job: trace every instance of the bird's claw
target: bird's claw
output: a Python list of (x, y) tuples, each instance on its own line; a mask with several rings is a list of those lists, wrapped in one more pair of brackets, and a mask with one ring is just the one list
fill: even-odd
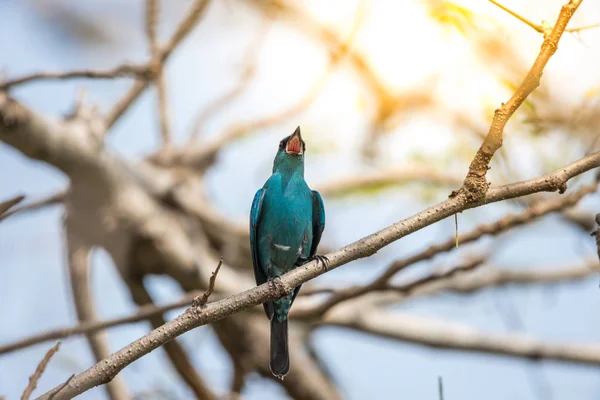
[(328, 271), (328, 267), (329, 259), (325, 256), (320, 255), (316, 255), (315, 258), (318, 261), (316, 262), (321, 262), (321, 263), (323, 266), (324, 271)]
[(328, 266), (329, 260), (326, 256), (320, 255), (315, 255), (308, 258), (301, 259), (300, 265), (302, 265), (308, 262), (315, 261), (317, 261), (317, 264), (320, 263), (322, 264), (324, 271), (328, 271)]

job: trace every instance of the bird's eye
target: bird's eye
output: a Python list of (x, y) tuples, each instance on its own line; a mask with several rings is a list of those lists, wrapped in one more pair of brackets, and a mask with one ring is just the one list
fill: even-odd
[(279, 150), (283, 150), (285, 148), (286, 144), (285, 138), (284, 140), (280, 141), (279, 146)]

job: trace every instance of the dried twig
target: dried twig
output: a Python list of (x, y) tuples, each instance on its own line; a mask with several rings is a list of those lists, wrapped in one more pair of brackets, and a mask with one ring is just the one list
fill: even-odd
[(53, 347), (49, 349), (43, 358), (38, 365), (34, 373), (29, 379), (28, 385), (22, 395), (20, 400), (28, 400), (35, 389), (36, 389), (38, 381), (42, 375), (48, 363), (55, 353), (59, 350), (60, 346), (60, 342), (56, 342), (56, 343)]
[(480, 268), (475, 272), (471, 274), (461, 275), (457, 275), (448, 279), (438, 280), (426, 285), (423, 285), (412, 292), (410, 297), (419, 296), (430, 296), (442, 292), (450, 292), (460, 294), (470, 294), (484, 289), (504, 286), (509, 285), (551, 285), (584, 280), (597, 272), (600, 268), (597, 262), (589, 262), (583, 266), (552, 268), (540, 270), (531, 270), (515, 268), (508, 269), (504, 268), (494, 268), (487, 266)]
[[(519, 20), (529, 26), (537, 32), (546, 35), (550, 34), (552, 27), (545, 24), (537, 24), (529, 20), (521, 15), (501, 4), (494, 0), (488, 0), (493, 4), (506, 12)], [(567, 28), (564, 30), (565, 32), (574, 33), (580, 32), (584, 30), (592, 29), (600, 26), (600, 23), (596, 23), (575, 28)]]
[(149, 67), (144, 65), (123, 64), (113, 68), (100, 70), (74, 70), (66, 72), (40, 72), (20, 77), (0, 83), (0, 91), (7, 90), (15, 86), (42, 80), (64, 80), (76, 78), (99, 79), (112, 79), (122, 77), (128, 77), (149, 78), (151, 74)]
[(63, 388), (70, 383), (70, 382), (75, 376), (75, 374), (73, 374), (59, 387), (58, 387), (57, 391), (50, 396), (48, 400), (52, 400), (58, 393), (60, 393)]
[(563, 6), (555, 24), (550, 33), (545, 36), (540, 52), (526, 76), (509, 100), (496, 110), (488, 133), (483, 143), (477, 152), (469, 167), (469, 171), (460, 191), (470, 201), (477, 201), (483, 197), (488, 189), (486, 177), (490, 162), (495, 153), (502, 145), (504, 128), (511, 117), (529, 95), (539, 86), (544, 68), (552, 55), (556, 52), (559, 41), (568, 23), (583, 0), (572, 0)]
[(0, 220), (4, 219), (6, 217), (7, 211), (25, 199), (25, 196), (21, 195), (15, 197), (5, 201), (0, 202)]
[(209, 298), (214, 290), (217, 275), (223, 263), (223, 257), (221, 257), (217, 266), (215, 270), (212, 274), (209, 280), (209, 285), (206, 291), (200, 296), (195, 297), (192, 304), (193, 307), (201, 307), (207, 304)]
[(63, 202), (66, 192), (62, 191), (51, 195), (45, 198), (17, 207), (11, 209), (4, 213), (0, 212), (0, 221), (7, 218), (17, 214), (29, 211), (37, 210), (51, 205), (59, 204)]

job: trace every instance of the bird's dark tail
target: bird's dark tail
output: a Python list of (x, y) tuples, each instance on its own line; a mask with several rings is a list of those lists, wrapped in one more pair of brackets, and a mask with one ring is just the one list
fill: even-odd
[(282, 380), (289, 371), (290, 364), (289, 360), (288, 339), (288, 320), (279, 321), (275, 315), (271, 321), (270, 348), (270, 370), (276, 377)]

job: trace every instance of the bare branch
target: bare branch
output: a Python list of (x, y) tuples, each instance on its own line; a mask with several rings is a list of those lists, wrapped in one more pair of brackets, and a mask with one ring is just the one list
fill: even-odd
[[(326, 272), (319, 263), (312, 261), (282, 276), (276, 285), (264, 284), (246, 291), (206, 305), (199, 310), (197, 307), (190, 308), (183, 314), (106, 358), (100, 363), (79, 374), (55, 397), (60, 400), (73, 397), (86, 391), (95, 386), (111, 381), (123, 368), (144, 355), (191, 329), (216, 321), (240, 311), (281, 297), (299, 285)], [(484, 198), (475, 203), (460, 194), (435, 205), (427, 209), (333, 252), (327, 254), (329, 261), (328, 270), (331, 271), (352, 261), (370, 256), (382, 248), (403, 237), (461, 211), (481, 205), (526, 195), (541, 191), (549, 191), (564, 190), (569, 179), (586, 171), (600, 166), (600, 153), (594, 153), (556, 171), (550, 174), (530, 180), (489, 189)], [(40, 398), (46, 399), (57, 389), (53, 389)]]
[[(501, 9), (519, 20), (529, 26), (537, 32), (546, 35), (550, 34), (551, 28), (546, 25), (534, 23), (512, 10), (494, 0), (487, 0)], [(567, 28), (563, 31), (573, 33), (579, 32), (585, 30), (592, 29), (600, 26), (600, 23), (596, 23), (575, 28)]]
[(530, 94), (539, 86), (543, 71), (550, 58), (557, 50), (559, 41), (568, 23), (583, 0), (572, 0), (563, 6), (552, 31), (545, 37), (540, 52), (526, 76), (510, 99), (495, 111), (491, 126), (483, 143), (477, 152), (469, 167), (469, 171), (466, 177), (460, 192), (464, 193), (470, 201), (477, 201), (484, 196), (489, 186), (486, 180), (486, 176), (490, 162), (496, 151), (502, 146), (503, 134), (504, 129), (510, 118)]
[(489, 0), (490, 2), (519, 20), (529, 26), (536, 31), (543, 34), (545, 33), (544, 28), (539, 24), (534, 23), (530, 21), (524, 17), (504, 6), (494, 0)]
[(8, 211), (13, 207), (25, 199), (25, 196), (21, 195), (20, 195), (5, 201), (0, 202), (0, 220), (4, 219), (8, 215), (7, 211)]
[(496, 334), (489, 332), (481, 332), (467, 326), (438, 319), (382, 310), (377, 308), (349, 307), (345, 306), (328, 315), (319, 323), (353, 329), (363, 332), (388, 338), (422, 345), (438, 349), (447, 349), (483, 353), (537, 360), (541, 359), (582, 364), (589, 364), (596, 365), (600, 364), (600, 344), (572, 344), (545, 342), (520, 334)]
[(599, 268), (598, 262), (593, 262), (589, 261), (584, 266), (552, 268), (540, 270), (521, 269), (513, 268), (509, 269), (503, 268), (493, 268), (489, 266), (482, 268), (471, 274), (458, 275), (449, 279), (436, 281), (421, 287), (411, 293), (411, 296), (428, 296), (443, 292), (450, 292), (462, 294), (470, 294), (477, 291), (489, 288), (510, 285), (525, 285), (542, 284), (549, 285), (583, 280), (598, 272)]
[(33, 392), (36, 388), (37, 384), (45, 369), (50, 360), (53, 356), (60, 348), (60, 342), (56, 342), (54, 346), (48, 350), (43, 359), (41, 360), (34, 373), (29, 379), (29, 383), (22, 395), (20, 400), (28, 400)]
[(50, 396), (48, 400), (52, 400), (58, 393), (60, 393), (63, 388), (73, 379), (75, 375), (73, 374), (59, 387), (58, 387), (57, 391), (52, 395)]
[(160, 50), (157, 38), (157, 29), (159, 13), (159, 6), (160, 4), (158, 0), (147, 0), (146, 13), (146, 32), (150, 46), (151, 58), (150, 64), (152, 72), (156, 85), (158, 96), (158, 104), (160, 127), (163, 145), (163, 148), (168, 148), (170, 145), (169, 121), (167, 108), (166, 89)]
[(62, 203), (66, 194), (62, 191), (51, 195), (47, 197), (12, 209), (7, 212), (3, 213), (0, 212), (0, 221), (17, 214), (40, 209), (48, 206)]
[[(160, 59), (161, 63), (165, 63), (173, 52), (181, 42), (192, 30), (195, 25), (203, 14), (210, 0), (196, 0), (189, 10), (187, 15), (181, 23), (167, 45), (160, 51)], [(109, 113), (106, 118), (106, 126), (109, 130), (114, 124), (118, 120), (140, 95), (150, 84), (150, 80), (146, 79), (138, 79), (129, 91), (117, 103)]]
[(201, 307), (205, 305), (208, 301), (209, 297), (210, 297), (214, 290), (217, 275), (223, 263), (223, 257), (221, 257), (217, 266), (215, 270), (212, 274), (209, 281), (209, 285), (206, 291), (200, 296), (195, 297), (193, 301), (192, 306), (197, 307)]
[(0, 355), (8, 353), (47, 341), (65, 338), (76, 335), (92, 333), (117, 326), (134, 323), (147, 320), (157, 315), (161, 315), (169, 311), (191, 305), (192, 301), (203, 291), (197, 291), (188, 293), (175, 302), (160, 306), (153, 304), (149, 304), (139, 307), (135, 314), (103, 321), (86, 321), (74, 326), (52, 330), (26, 338), (17, 341), (12, 343), (0, 346)]
[[(90, 251), (90, 247), (83, 243), (80, 236), (76, 234), (71, 225), (74, 223), (72, 216), (67, 216), (65, 223), (67, 240), (68, 262), (73, 301), (75, 306), (78, 318), (80, 322), (97, 320), (97, 314), (90, 288), (88, 268), (88, 260)], [(95, 332), (97, 333), (87, 334), (87, 338), (96, 362), (105, 358), (111, 353), (107, 337), (105, 332)], [(123, 380), (120, 378), (113, 380), (106, 386), (107, 394), (111, 400), (124, 400), (129, 398), (128, 392)]]
[(123, 64), (113, 68), (101, 70), (76, 70), (65, 72), (40, 72), (20, 77), (0, 83), (0, 91), (7, 90), (15, 86), (42, 80), (64, 80), (76, 78), (99, 79), (112, 79), (122, 77), (150, 78), (151, 74), (149, 67), (144, 65)]

